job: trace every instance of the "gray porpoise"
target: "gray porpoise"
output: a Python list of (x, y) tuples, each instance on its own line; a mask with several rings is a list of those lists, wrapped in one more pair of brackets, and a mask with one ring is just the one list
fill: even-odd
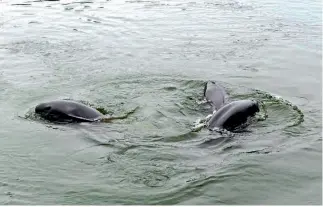
[(230, 131), (242, 126), (247, 122), (249, 118), (255, 116), (256, 113), (259, 112), (259, 105), (257, 101), (253, 100), (237, 100), (239, 101), (234, 101), (227, 104), (222, 107), (216, 112), (212, 115), (211, 119), (209, 120), (207, 124), (207, 128), (211, 130), (218, 128), (220, 129), (222, 128)]
[(212, 106), (212, 111), (216, 110), (216, 111), (220, 109), (226, 102), (227, 96), (227, 94), (224, 88), (215, 82), (213, 81), (209, 81), (205, 83), (204, 92), (204, 97), (208, 103)]
[(97, 121), (104, 117), (104, 115), (97, 110), (88, 106), (84, 104), (73, 101), (67, 100), (56, 100), (58, 101), (53, 101), (39, 104), (35, 108), (35, 113), (39, 114), (41, 117), (47, 120), (54, 122), (65, 122), (63, 123), (69, 122), (67, 123), (74, 122), (92, 122)]

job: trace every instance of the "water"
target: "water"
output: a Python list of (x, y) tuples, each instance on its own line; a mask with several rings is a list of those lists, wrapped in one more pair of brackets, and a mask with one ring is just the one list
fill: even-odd
[[(0, 149), (0, 204), (7, 204), (172, 204), (322, 204), (321, 69), (321, 1), (236, 0), (170, 1), (126, 1), (122, 0), (98, 1), (27, 1), (5, 0), (0, 2), (0, 104), (1, 110)], [(254, 98), (263, 101), (262, 115), (267, 114), (268, 118), (250, 126), (248, 131), (228, 137), (204, 130), (194, 133), (189, 133), (195, 121), (208, 115), (207, 108), (197, 103), (203, 93), (203, 83), (207, 80), (218, 80), (227, 90), (231, 99)], [(139, 106), (138, 111), (127, 119), (106, 124), (54, 125), (40, 121), (33, 116), (33, 108), (37, 103), (62, 98), (68, 98), (86, 102), (96, 107), (104, 107), (110, 114), (119, 115)]]

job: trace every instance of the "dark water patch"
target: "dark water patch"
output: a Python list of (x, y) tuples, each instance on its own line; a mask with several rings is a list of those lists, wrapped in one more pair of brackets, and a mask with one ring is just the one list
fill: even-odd
[(254, 150), (245, 152), (245, 153), (252, 154), (266, 154), (271, 153), (273, 152), (267, 149), (262, 149), (260, 150)]
[(72, 3), (85, 4), (91, 3), (90, 4), (95, 3), (92, 1), (77, 1)]
[(155, 141), (172, 142), (186, 141), (192, 139), (196, 138), (198, 136), (197, 133), (193, 132), (189, 132), (187, 133), (173, 136), (165, 137), (160, 138), (162, 139), (153, 140)]
[(189, 188), (196, 188), (198, 189), (203, 188), (210, 184), (215, 183), (220, 184), (218, 183), (224, 182), (228, 179), (234, 178), (235, 177), (239, 177), (240, 172), (237, 172), (233, 173), (217, 173), (217, 175), (204, 175), (195, 180), (190, 180), (189, 183), (190, 183)]
[(132, 182), (136, 184), (143, 184), (149, 187), (161, 187), (165, 185), (166, 183), (170, 178), (165, 172), (156, 170), (154, 171), (150, 171), (148, 170), (139, 175), (132, 178)]
[(89, 148), (98, 146), (111, 147), (116, 147), (120, 145), (115, 139), (110, 139), (112, 140), (106, 139), (108, 140), (104, 139), (100, 139), (99, 137), (92, 136), (88, 136), (84, 135), (86, 136), (82, 136), (82, 139), (92, 144), (95, 144), (88, 147), (82, 149), (82, 151)]
[(64, 10), (69, 11), (74, 9), (74, 7), (65, 7)]
[(244, 4), (242, 2), (236, 1), (230, 1), (228, 2), (216, 2), (218, 3), (210, 2), (204, 2), (204, 3), (206, 7), (220, 7), (222, 9), (226, 9), (236, 11), (236, 10), (240, 11), (249, 10), (253, 10), (254, 8), (254, 7), (250, 5)]
[(169, 91), (173, 91), (178, 89), (174, 86), (166, 86), (168, 87), (164, 87), (163, 89)]
[(258, 72), (260, 70), (258, 69), (257, 68), (253, 66), (249, 66), (239, 65), (238, 68), (240, 68), (240, 69), (254, 72)]
[[(204, 148), (212, 148), (214, 149), (215, 147), (220, 148), (224, 145), (233, 140), (233, 136), (229, 136), (213, 135), (215, 137), (209, 138), (208, 138), (205, 140), (200, 144), (197, 146)], [(231, 148), (232, 149), (231, 147), (226, 147), (221, 151), (225, 151)]]
[(92, 18), (80, 18), (80, 20), (82, 20), (84, 22), (99, 23), (101, 23), (101, 21), (96, 20)]
[(33, 4), (27, 3), (19, 3), (15, 4), (10, 4), (13, 6), (30, 6)]
[(28, 22), (28, 24), (41, 24), (41, 22), (37, 21), (32, 21)]
[(112, 111), (107, 111), (105, 108), (101, 107), (97, 107), (96, 109), (101, 113), (105, 115), (108, 114), (112, 113), (110, 112)]
[(233, 145), (225, 146), (223, 147), (222, 151), (223, 153), (227, 153), (231, 151), (234, 151), (238, 149), (243, 149), (243, 146), (238, 144), (231, 144)]

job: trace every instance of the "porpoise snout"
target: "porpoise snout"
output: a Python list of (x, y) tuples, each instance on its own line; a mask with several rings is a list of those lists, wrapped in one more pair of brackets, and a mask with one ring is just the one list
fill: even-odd
[(42, 103), (38, 105), (35, 107), (35, 113), (41, 114), (48, 113), (51, 108), (51, 106), (49, 106), (49, 105), (45, 103)]
[(259, 102), (256, 100), (252, 100), (252, 106), (250, 107), (252, 111), (252, 112), (256, 113), (260, 111), (259, 106)]

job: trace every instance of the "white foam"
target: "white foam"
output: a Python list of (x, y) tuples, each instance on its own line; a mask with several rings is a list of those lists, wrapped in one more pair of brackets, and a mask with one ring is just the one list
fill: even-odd
[(200, 104), (204, 104), (208, 102), (206, 99), (204, 99), (200, 101), (196, 101), (196, 103), (200, 105)]

